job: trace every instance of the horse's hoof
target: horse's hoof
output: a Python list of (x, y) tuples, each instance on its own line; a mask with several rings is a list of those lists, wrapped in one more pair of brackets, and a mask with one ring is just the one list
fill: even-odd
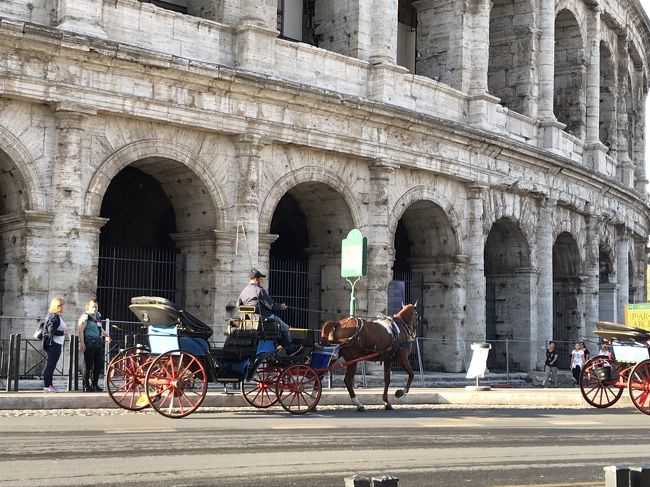
[(395, 397), (400, 398), (404, 396), (404, 391), (400, 389), (395, 392)]
[(366, 412), (366, 410), (364, 406), (360, 406), (356, 408), (356, 411), (359, 412)]
[(385, 410), (393, 410), (393, 409), (392, 405), (388, 404), (385, 404), (384, 407)]

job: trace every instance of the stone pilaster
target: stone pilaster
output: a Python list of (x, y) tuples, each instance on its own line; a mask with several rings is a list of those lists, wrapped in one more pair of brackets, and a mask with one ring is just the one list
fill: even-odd
[(537, 288), (538, 331), (537, 342), (539, 351), (543, 352), (541, 346), (553, 337), (553, 246), (554, 242), (552, 224), (554, 220), (556, 201), (551, 199), (540, 199), (538, 203), (538, 217), (536, 243), (537, 247), (537, 267), (540, 271)]
[(630, 239), (630, 231), (623, 225), (619, 225), (617, 229), (616, 254), (616, 268), (618, 288), (617, 303), (617, 322), (624, 323), (625, 319), (624, 317), (625, 305), (629, 303), (629, 261)]
[(51, 166), (52, 206), (54, 217), (51, 230), (50, 249), (49, 297), (63, 296), (68, 304), (68, 313), (83, 304), (79, 297), (79, 293), (88, 293), (90, 289), (82, 289), (80, 285), (83, 273), (89, 272), (88, 263), (98, 256), (84, 244), (80, 229), (82, 225), (81, 209), (83, 205), (81, 190), (82, 163), (85, 159), (83, 144), (87, 119), (96, 112), (81, 107), (59, 104), (54, 107), (54, 114), (56, 121), (56, 145), (54, 151), (54, 159)]
[(275, 40), (278, 35), (277, 26), (277, 2), (273, 0), (242, 0), (240, 8), (241, 18), (239, 25), (235, 29), (235, 63), (237, 67), (246, 70), (272, 73), (275, 61)]
[(485, 241), (483, 227), (483, 202), (486, 192), (486, 187), (473, 185), (467, 188), (467, 246), (466, 253), (467, 257), (466, 274), (466, 339), (471, 340), (486, 340), (486, 322), (485, 311), (486, 285), (484, 265), (484, 249)]
[(539, 24), (541, 32), (540, 41), (540, 50), (538, 58), (539, 68), (539, 84), (538, 115), (541, 120), (548, 121), (555, 121), (555, 117), (553, 111), (554, 89), (555, 25), (555, 0), (540, 0), (539, 5)]
[(79, 248), (82, 254), (88, 256), (88, 260), (79, 264), (86, 269), (80, 272), (78, 284), (79, 290), (78, 297), (80, 303), (85, 303), (91, 299), (96, 299), (97, 295), (97, 282), (99, 266), (99, 258), (100, 236), (101, 229), (109, 220), (101, 217), (84, 215), (80, 217), (79, 238)]
[(584, 298), (585, 306), (585, 328), (583, 331), (583, 336), (592, 336), (595, 328), (595, 323), (599, 318), (599, 229), (600, 219), (592, 213), (591, 205), (588, 205), (586, 217), (586, 225), (587, 231), (586, 238), (585, 261), (584, 269), (585, 279), (585, 294)]
[(489, 24), (491, 4), (490, 0), (476, 0), (470, 17), (471, 29), (471, 71), (469, 74), (469, 93), (474, 96), (485, 94), (488, 90), (488, 72), (489, 50)]
[(600, 101), (600, 9), (597, 5), (592, 5), (591, 14), (588, 22), (588, 50), (587, 54), (589, 61), (587, 69), (586, 108), (586, 140), (587, 144), (593, 144), (599, 142), (599, 123)]
[(364, 233), (368, 240), (368, 276), (366, 283), (368, 315), (372, 316), (387, 310), (387, 293), (388, 285), (392, 278), (392, 264), (394, 259), (393, 236), (388, 234), (389, 204), (388, 192), (391, 181), (391, 175), (396, 167), (380, 160), (369, 167), (370, 177), (369, 183), (371, 198), (368, 210), (368, 223)]
[(382, 63), (395, 64), (397, 52), (397, 34), (398, 12), (398, 0), (373, 0), (373, 13), (371, 19), (371, 26), (372, 32), (371, 37), (370, 64), (378, 64)]
[(102, 10), (104, 2), (103, 0), (58, 0), (56, 3), (56, 25), (59, 29), (69, 31), (100, 37), (106, 37), (106, 33), (103, 29), (103, 14)]
[(618, 163), (619, 178), (623, 185), (630, 187), (634, 187), (634, 165), (630, 157), (628, 144), (630, 120), (628, 120), (628, 104), (632, 95), (628, 83), (628, 73), (627, 69), (628, 63), (628, 40), (626, 36), (621, 36), (619, 39), (619, 61), (618, 84), (617, 111), (616, 116), (617, 120), (616, 143), (617, 150), (616, 155)]

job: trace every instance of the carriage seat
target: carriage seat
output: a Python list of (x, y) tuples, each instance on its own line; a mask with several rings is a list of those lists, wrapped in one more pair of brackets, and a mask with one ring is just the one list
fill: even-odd
[(245, 330), (253, 332), (258, 339), (273, 340), (278, 340), (280, 337), (280, 329), (278, 325), (274, 320), (263, 318), (256, 306), (247, 305), (243, 305), (238, 308), (240, 314), (239, 325), (240, 330)]

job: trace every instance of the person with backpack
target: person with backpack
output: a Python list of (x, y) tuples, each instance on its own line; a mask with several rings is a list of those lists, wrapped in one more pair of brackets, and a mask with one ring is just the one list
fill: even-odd
[(59, 392), (53, 384), (53, 374), (61, 354), (62, 347), (66, 338), (69, 334), (66, 324), (61, 315), (63, 313), (65, 301), (60, 297), (56, 297), (51, 300), (44, 326), (42, 340), (43, 348), (47, 353), (47, 359), (44, 371), (44, 393), (54, 393)]
[[(102, 392), (103, 390), (99, 385), (99, 379), (104, 367), (104, 340), (110, 341), (101, 323), (101, 315), (98, 311), (98, 305), (95, 300), (91, 300), (86, 303), (85, 312), (80, 317), (78, 323), (79, 349), (84, 355), (84, 367), (83, 390), (86, 392)], [(92, 372), (92, 384), (89, 380)]]

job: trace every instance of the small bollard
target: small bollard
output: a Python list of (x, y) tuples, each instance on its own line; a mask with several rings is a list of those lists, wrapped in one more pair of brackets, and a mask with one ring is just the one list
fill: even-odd
[(354, 476), (345, 478), (345, 487), (371, 487), (371, 479), (365, 476), (359, 474), (355, 474)]
[(614, 466), (608, 466), (604, 467), (605, 475), (605, 487), (629, 487), (630, 471), (629, 467), (626, 465), (616, 465)]
[(634, 467), (630, 469), (629, 478), (629, 487), (650, 487), (650, 465), (645, 464), (638, 467)]
[(372, 477), (372, 487), (396, 487), (400, 478), (389, 475), (385, 475), (380, 478)]

